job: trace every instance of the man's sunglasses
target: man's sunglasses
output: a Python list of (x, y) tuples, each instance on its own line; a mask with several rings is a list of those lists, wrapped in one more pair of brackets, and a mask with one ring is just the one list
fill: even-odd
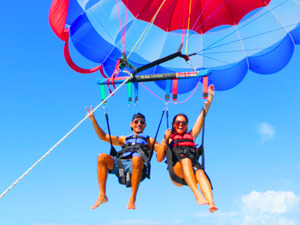
[(138, 124), (139, 123), (143, 125), (144, 123), (145, 125), (145, 121), (143, 120), (134, 120), (133, 122), (134, 124)]

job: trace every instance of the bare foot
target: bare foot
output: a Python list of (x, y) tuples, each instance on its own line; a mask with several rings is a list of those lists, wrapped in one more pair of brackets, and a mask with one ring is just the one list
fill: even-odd
[(204, 205), (210, 203), (200, 194), (196, 196), (197, 203), (200, 205)]
[(214, 205), (210, 205), (209, 208), (209, 212), (212, 213), (218, 210), (218, 208)]
[(131, 209), (135, 210), (136, 209), (135, 205), (135, 201), (131, 199), (130, 199), (127, 206), (127, 209)]
[(91, 208), (92, 209), (94, 209), (100, 206), (100, 205), (108, 202), (108, 200), (107, 196), (103, 196), (105, 197), (99, 197), (96, 202)]

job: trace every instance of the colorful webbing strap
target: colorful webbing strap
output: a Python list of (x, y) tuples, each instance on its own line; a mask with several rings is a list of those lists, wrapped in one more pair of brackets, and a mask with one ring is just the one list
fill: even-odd
[[(98, 85), (100, 86), (100, 91), (101, 99), (103, 102), (106, 98), (105, 84), (104, 86), (104, 84), (100, 84), (102, 85)], [(106, 105), (108, 103), (104, 102), (103, 105)]]
[(173, 88), (172, 89), (173, 101), (177, 101), (178, 89), (178, 79), (176, 78), (177, 79), (173, 79)]
[(138, 82), (135, 82), (133, 83), (134, 87), (134, 93), (135, 95), (134, 100), (135, 105), (136, 104), (138, 100)]
[(170, 80), (166, 80), (166, 87), (165, 92), (166, 90), (165, 97), (165, 101), (170, 101), (170, 96), (171, 88), (172, 80), (168, 79)]
[(128, 104), (131, 104), (132, 100), (132, 82), (128, 82), (127, 84), (128, 98)]
[(206, 75), (205, 78), (204, 76), (202, 80), (203, 86), (203, 99), (207, 99), (208, 95), (208, 78)]

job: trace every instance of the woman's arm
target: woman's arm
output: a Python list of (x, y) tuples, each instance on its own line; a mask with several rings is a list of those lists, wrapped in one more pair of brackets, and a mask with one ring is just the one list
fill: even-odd
[(202, 109), (190, 133), (193, 137), (195, 141), (197, 138), (203, 126), (203, 111), (204, 109), (206, 113), (206, 115), (208, 111), (212, 102), (214, 95), (214, 85), (210, 85), (209, 88), (209, 95), (206, 102), (205, 101), (205, 106), (203, 110)]

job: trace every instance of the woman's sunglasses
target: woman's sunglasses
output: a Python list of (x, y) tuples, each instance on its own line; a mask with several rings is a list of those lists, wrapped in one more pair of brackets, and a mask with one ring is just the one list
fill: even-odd
[(185, 121), (175, 121), (174, 123), (178, 125), (180, 124), (185, 125), (187, 125), (187, 122)]
[(143, 125), (144, 123), (145, 125), (145, 121), (143, 120), (134, 120), (133, 122), (134, 124), (138, 124), (139, 123)]

